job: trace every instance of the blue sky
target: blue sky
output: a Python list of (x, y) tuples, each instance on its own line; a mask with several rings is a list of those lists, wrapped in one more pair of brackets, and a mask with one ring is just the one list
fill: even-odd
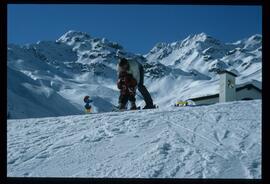
[(8, 6), (8, 43), (15, 43), (20, 44), (31, 43), (35, 43), (40, 40), (55, 40), (69, 30), (74, 30), (86, 32), (95, 37), (102, 38), (104, 37), (112, 41), (119, 42), (128, 51), (144, 54), (148, 52), (157, 42), (171, 42), (183, 39), (189, 35), (203, 32), (225, 42), (233, 42), (243, 38), (246, 38), (254, 34), (262, 34), (262, 8), (259, 6), (238, 6), (194, 5), (62, 5), (43, 5), (39, 4), (35, 5), (12, 4)]

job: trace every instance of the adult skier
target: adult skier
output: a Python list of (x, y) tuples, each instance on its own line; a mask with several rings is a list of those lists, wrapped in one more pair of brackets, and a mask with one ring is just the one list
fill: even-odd
[(138, 88), (144, 99), (146, 105), (145, 106), (143, 109), (148, 109), (155, 108), (153, 101), (150, 94), (144, 85), (144, 72), (142, 64), (134, 60), (127, 60), (126, 58), (122, 57), (121, 57), (117, 66), (118, 76), (119, 78), (119, 74), (124, 71), (132, 75), (132, 77), (136, 80)]
[(135, 101), (136, 101), (135, 94), (136, 96), (136, 87), (137, 83), (135, 79), (132, 76), (132, 75), (124, 71), (120, 72), (118, 81), (117, 82), (118, 89), (120, 89), (119, 104), (119, 109), (121, 110), (126, 109), (126, 105), (129, 100), (131, 102), (131, 106), (130, 110), (135, 110), (137, 109)]

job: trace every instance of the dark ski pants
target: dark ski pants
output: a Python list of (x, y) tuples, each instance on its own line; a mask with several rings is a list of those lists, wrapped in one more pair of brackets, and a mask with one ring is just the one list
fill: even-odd
[(150, 94), (147, 89), (144, 85), (144, 73), (143, 66), (141, 65), (139, 66), (140, 74), (140, 80), (138, 84), (138, 90), (142, 95), (146, 104), (146, 106), (152, 107), (153, 105), (153, 101)]
[(134, 95), (125, 94), (121, 94), (119, 97), (119, 101), (120, 109), (124, 109), (125, 108), (128, 101), (132, 102), (131, 103), (131, 104), (135, 104), (136, 99)]

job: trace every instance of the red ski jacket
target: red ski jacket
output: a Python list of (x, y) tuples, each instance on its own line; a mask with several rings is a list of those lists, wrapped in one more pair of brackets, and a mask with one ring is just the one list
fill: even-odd
[(123, 94), (135, 95), (136, 91), (137, 81), (133, 78), (131, 74), (129, 74), (126, 72), (122, 72), (119, 74), (119, 78), (117, 82), (118, 89), (120, 89), (120, 93)]

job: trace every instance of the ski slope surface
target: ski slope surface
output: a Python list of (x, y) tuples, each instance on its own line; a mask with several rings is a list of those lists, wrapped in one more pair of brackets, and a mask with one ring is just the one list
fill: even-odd
[(208, 106), (186, 107), (171, 107), (164, 111), (160, 109), (119, 112), (98, 113), (83, 115), (29, 119), (7, 120), (7, 127), (7, 169), (9, 177), (88, 177), (101, 178), (106, 177), (123, 178), (261, 178), (261, 100), (252, 100), (217, 104)]

